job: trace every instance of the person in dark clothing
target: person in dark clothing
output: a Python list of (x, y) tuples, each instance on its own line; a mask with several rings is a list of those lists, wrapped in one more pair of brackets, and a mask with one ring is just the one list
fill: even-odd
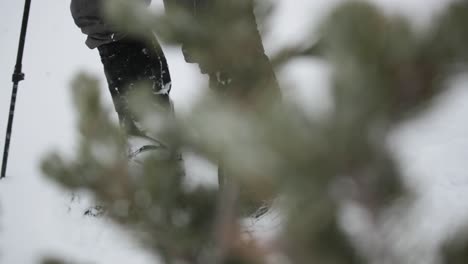
[[(183, 52), (187, 62), (198, 64), (202, 72), (209, 75), (211, 88), (220, 94), (233, 98), (254, 108), (265, 103), (278, 102), (281, 96), (279, 87), (271, 63), (266, 55), (256, 21), (253, 0), (163, 0), (169, 16), (175, 16), (183, 10), (189, 19), (193, 19), (191, 25), (196, 28), (187, 29), (193, 33), (182, 37)], [(141, 138), (148, 138), (138, 125), (138, 121), (128, 109), (128, 92), (132, 90), (136, 82), (147, 81), (152, 84), (152, 92), (155, 102), (170, 108), (169, 92), (171, 87), (171, 81), (166, 60), (158, 42), (154, 39), (151, 46), (126, 36), (115, 30), (102, 19), (101, 1), (95, 0), (72, 0), (71, 8), (74, 19), (76, 23), (88, 37), (86, 43), (91, 48), (97, 48), (100, 54), (115, 107), (122, 125), (130, 136)], [(226, 185), (227, 177), (223, 177), (222, 165), (220, 166), (219, 179), (221, 188)], [(134, 0), (148, 4), (152, 1), (142, 0)], [(134, 153), (140, 153), (137, 149)]]
[[(189, 19), (191, 28), (184, 35), (180, 37), (185, 60), (190, 63), (197, 63), (202, 73), (208, 74), (211, 89), (220, 95), (240, 102), (243, 107), (254, 109), (263, 109), (281, 101), (281, 92), (272, 66), (266, 54), (258, 28), (254, 11), (254, 0), (164, 0), (166, 10), (169, 16), (183, 15), (185, 20)], [(224, 188), (229, 182), (229, 178), (224, 171), (220, 162), (218, 176), (220, 188)]]
[(272, 65), (266, 55), (255, 17), (253, 0), (165, 0), (166, 10), (171, 14), (183, 13), (192, 18), (193, 31), (198, 33), (187, 35), (182, 42), (184, 55), (187, 62), (198, 64), (202, 72), (209, 75), (211, 88), (220, 93), (248, 102), (251, 106), (261, 103), (256, 99), (278, 102), (282, 96)]
[[(128, 135), (129, 156), (130, 160), (140, 161), (137, 156), (144, 152), (163, 149), (167, 152), (168, 148), (158, 139), (149, 137), (139, 124), (138, 119), (131, 113), (129, 105), (129, 93), (137, 87), (141, 89), (146, 86), (138, 86), (139, 82), (149, 84), (154, 102), (158, 104), (167, 114), (173, 111), (169, 95), (171, 88), (171, 79), (167, 62), (163, 52), (155, 36), (150, 44), (141, 40), (135, 39), (115, 29), (103, 19), (102, 5), (104, 1), (98, 0), (72, 0), (70, 8), (74, 20), (77, 26), (87, 35), (86, 44), (90, 49), (98, 48), (108, 85), (121, 126)], [(151, 0), (135, 0), (149, 6)], [(154, 36), (152, 32), (148, 32), (149, 35)]]

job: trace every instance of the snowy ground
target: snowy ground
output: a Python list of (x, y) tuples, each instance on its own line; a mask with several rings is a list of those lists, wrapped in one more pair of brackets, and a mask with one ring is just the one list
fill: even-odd
[[(69, 81), (77, 70), (85, 70), (100, 76), (104, 87), (101, 65), (96, 51), (90, 51), (83, 44), (84, 38), (73, 24), (68, 9), (69, 1), (41, 0), (33, 3), (24, 61), (26, 80), (20, 84), (7, 179), (0, 182), (0, 263), (13, 264), (37, 263), (38, 257), (51, 254), (63, 256), (81, 263), (154, 263), (153, 257), (141, 250), (127, 235), (105, 219), (96, 220), (83, 217), (80, 212), (89, 202), (84, 197), (69, 208), (70, 193), (65, 192), (43, 178), (37, 166), (44, 153), (53, 148), (72, 153), (75, 134), (75, 117), (71, 107)], [(447, 228), (455, 226), (468, 213), (468, 162), (468, 124), (465, 119), (468, 114), (468, 78), (460, 77), (454, 84), (452, 90), (441, 98), (434, 109), (417, 120), (404, 125), (389, 141), (401, 160), (401, 165), (408, 176), (407, 181), (418, 188), (420, 199), (413, 224), (407, 227), (431, 247), (432, 238), (441, 236)], [(275, 13), (273, 31), (265, 40), (266, 48), (271, 52), (288, 43), (299, 40), (309, 22), (316, 23), (328, 8), (338, 1), (300, 0), (278, 0), (281, 8)], [(327, 85), (327, 69), (321, 63), (307, 60), (298, 60), (278, 72), (280, 81), (284, 87), (297, 87), (286, 91), (286, 97), (297, 102), (313, 112), (325, 111), (327, 107), (327, 92), (323, 89), (310, 89)], [(0, 1), (0, 38), (2, 45), (0, 52), (0, 128), (2, 147), (11, 90), (10, 80), (14, 65), (23, 5), (23, 1)], [(175, 47), (166, 47), (166, 51), (171, 69), (174, 89), (172, 94), (178, 112), (190, 111), (190, 106), (200, 92), (197, 88), (207, 79), (199, 74), (197, 68), (184, 62), (179, 50)], [(391, 13), (401, 12), (412, 17), (417, 25), (423, 25), (447, 0), (373, 0)], [(204, 176), (210, 179), (215, 179), (215, 167), (186, 156), (188, 171), (195, 179)], [(400, 242), (403, 250), (415, 247), (421, 240), (409, 240)], [(111, 103), (107, 91), (103, 89), (107, 104)], [(155, 9), (161, 4), (155, 0)]]

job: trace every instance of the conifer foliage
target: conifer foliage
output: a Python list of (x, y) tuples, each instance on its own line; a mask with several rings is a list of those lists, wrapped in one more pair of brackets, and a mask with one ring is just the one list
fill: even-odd
[[(281, 101), (262, 71), (254, 72), (244, 69), (255, 69), (256, 60), (236, 61), (237, 56), (250, 50), (244, 44), (256, 45), (248, 31), (255, 30), (244, 23), (247, 8), (266, 3), (247, 0), (198, 1), (206, 6), (196, 13), (181, 0), (166, 0), (166, 15), (156, 15), (129, 1), (111, 0), (106, 8), (109, 18), (120, 28), (143, 39), (148, 38), (148, 27), (169, 44), (182, 44), (186, 53), (206, 71), (228, 65), (246, 78), (230, 91), (209, 92), (187, 115), (161, 120), (142, 94), (134, 94), (134, 113), (139, 116), (148, 132), (163, 138), (176, 148), (192, 152), (211, 161), (222, 164), (222, 172), (228, 179), (228, 184), (221, 190), (208, 186), (188, 187), (176, 164), (150, 157), (144, 162), (141, 175), (132, 175), (127, 166), (123, 136), (100, 100), (97, 81), (91, 76), (79, 74), (73, 83), (74, 99), (79, 116), (80, 137), (76, 156), (68, 161), (56, 153), (45, 158), (42, 167), (47, 175), (67, 188), (91, 190), (97, 202), (108, 208), (108, 216), (133, 232), (143, 245), (158, 254), (165, 263), (298, 263), (405, 263), (405, 256), (398, 256), (392, 243), (385, 237), (384, 222), (386, 218), (404, 215), (408, 207), (394, 209), (397, 201), (411, 202), (411, 193), (401, 180), (401, 173), (386, 143), (387, 136), (401, 123), (428, 109), (434, 98), (445, 90), (447, 81), (457, 73), (466, 69), (468, 34), (468, 5), (461, 1), (453, 3), (434, 19), (428, 30), (417, 32), (405, 18), (389, 16), (371, 4), (361, 1), (348, 1), (337, 6), (324, 20), (317, 34), (320, 38), (313, 48), (287, 47), (272, 58), (278, 69), (299, 56), (322, 59), (332, 67), (332, 85), (322, 89), (332, 89), (333, 109), (324, 117), (313, 119), (299, 107)], [(249, 215), (265, 201), (275, 200), (282, 220), (277, 236), (265, 245), (253, 237), (246, 237), (240, 220)], [(367, 217), (364, 242), (350, 233), (342, 216), (343, 208), (350, 204), (359, 206)], [(448, 243), (441, 251), (444, 263), (463, 263), (468, 243), (461, 237), (454, 246)], [(227, 27), (237, 34), (225, 35)]]

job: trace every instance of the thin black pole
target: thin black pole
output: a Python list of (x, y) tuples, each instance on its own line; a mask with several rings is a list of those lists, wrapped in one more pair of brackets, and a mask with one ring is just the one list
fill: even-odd
[(23, 16), (18, 50), (16, 63), (13, 75), (12, 76), (13, 87), (12, 92), (10, 106), (6, 135), (3, 155), (2, 166), (1, 172), (0, 179), (6, 177), (6, 172), (8, 159), (9, 149), (12, 133), (14, 115), (16, 100), (18, 89), (18, 85), (20, 81), (24, 80), (25, 75), (22, 72), (22, 62), (25, 43), (27, 28), (28, 23), (31, 0), (25, 0), (25, 3)]

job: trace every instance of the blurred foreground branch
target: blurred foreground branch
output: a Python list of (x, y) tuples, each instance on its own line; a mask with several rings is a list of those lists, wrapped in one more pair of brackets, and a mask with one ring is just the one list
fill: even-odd
[[(333, 67), (332, 86), (323, 88), (332, 90), (334, 109), (327, 118), (312, 120), (298, 107), (278, 102), (259, 109), (250, 106), (263, 99), (242, 102), (232, 97), (207, 94), (187, 116), (180, 116), (165, 126), (165, 134), (175, 144), (213, 162), (221, 161), (235, 188), (225, 192), (206, 186), (188, 187), (186, 178), (175, 172), (173, 165), (150, 158), (144, 163), (142, 176), (135, 177), (128, 171), (118, 126), (112, 123), (99, 99), (96, 82), (88, 76), (79, 76), (74, 83), (76, 107), (80, 115), (80, 146), (75, 160), (65, 161), (56, 153), (44, 159), (43, 168), (48, 176), (70, 189), (86, 188), (94, 193), (97, 200), (110, 208), (108, 216), (134, 232), (144, 246), (160, 255), (166, 263), (271, 263), (271, 258), (283, 263), (405, 263), (405, 258), (395, 253), (393, 242), (385, 234), (384, 224), (388, 217), (402, 218), (406, 209), (389, 211), (401, 198), (411, 202), (411, 192), (401, 183), (401, 174), (386, 144), (387, 136), (402, 122), (429, 108), (434, 98), (446, 89), (445, 82), (452, 77), (454, 65), (466, 65), (468, 11), (465, 3), (459, 2), (451, 5), (433, 24), (428, 32), (415, 32), (405, 18), (389, 17), (372, 5), (362, 2), (346, 2), (332, 11), (320, 28), (320, 41), (311, 45), (304, 43), (282, 50), (273, 60), (275, 66), (285, 65), (297, 56), (320, 56)], [(211, 66), (224, 64), (246, 50), (245, 46), (234, 45), (250, 29), (236, 19), (236, 10), (226, 11), (220, 4), (218, 16), (195, 18), (184, 9), (171, 10), (165, 17), (143, 12), (126, 1), (113, 1), (108, 11), (117, 24), (136, 35), (143, 34), (142, 27), (150, 27), (168, 41), (189, 46), (197, 62)], [(282, 201), (277, 209), (284, 220), (276, 237), (266, 247), (254, 237), (245, 238), (242, 222), (262, 201), (276, 199)], [(161, 133), (155, 126), (158, 122), (144, 96), (139, 96), (134, 110), (150, 132)], [(351, 203), (362, 210), (363, 229), (357, 233), (350, 232), (348, 226), (353, 223), (343, 222), (342, 209)], [(240, 35), (234, 37), (223, 35), (222, 27), (235, 28)], [(229, 53), (222, 53), (218, 45), (230, 45)], [(246, 72), (245, 79), (265, 73)], [(237, 89), (248, 90), (254, 88), (240, 85)], [(241, 9), (243, 0), (233, 5)], [(464, 252), (455, 258), (463, 259)], [(445, 263), (459, 263), (451, 260)]]

